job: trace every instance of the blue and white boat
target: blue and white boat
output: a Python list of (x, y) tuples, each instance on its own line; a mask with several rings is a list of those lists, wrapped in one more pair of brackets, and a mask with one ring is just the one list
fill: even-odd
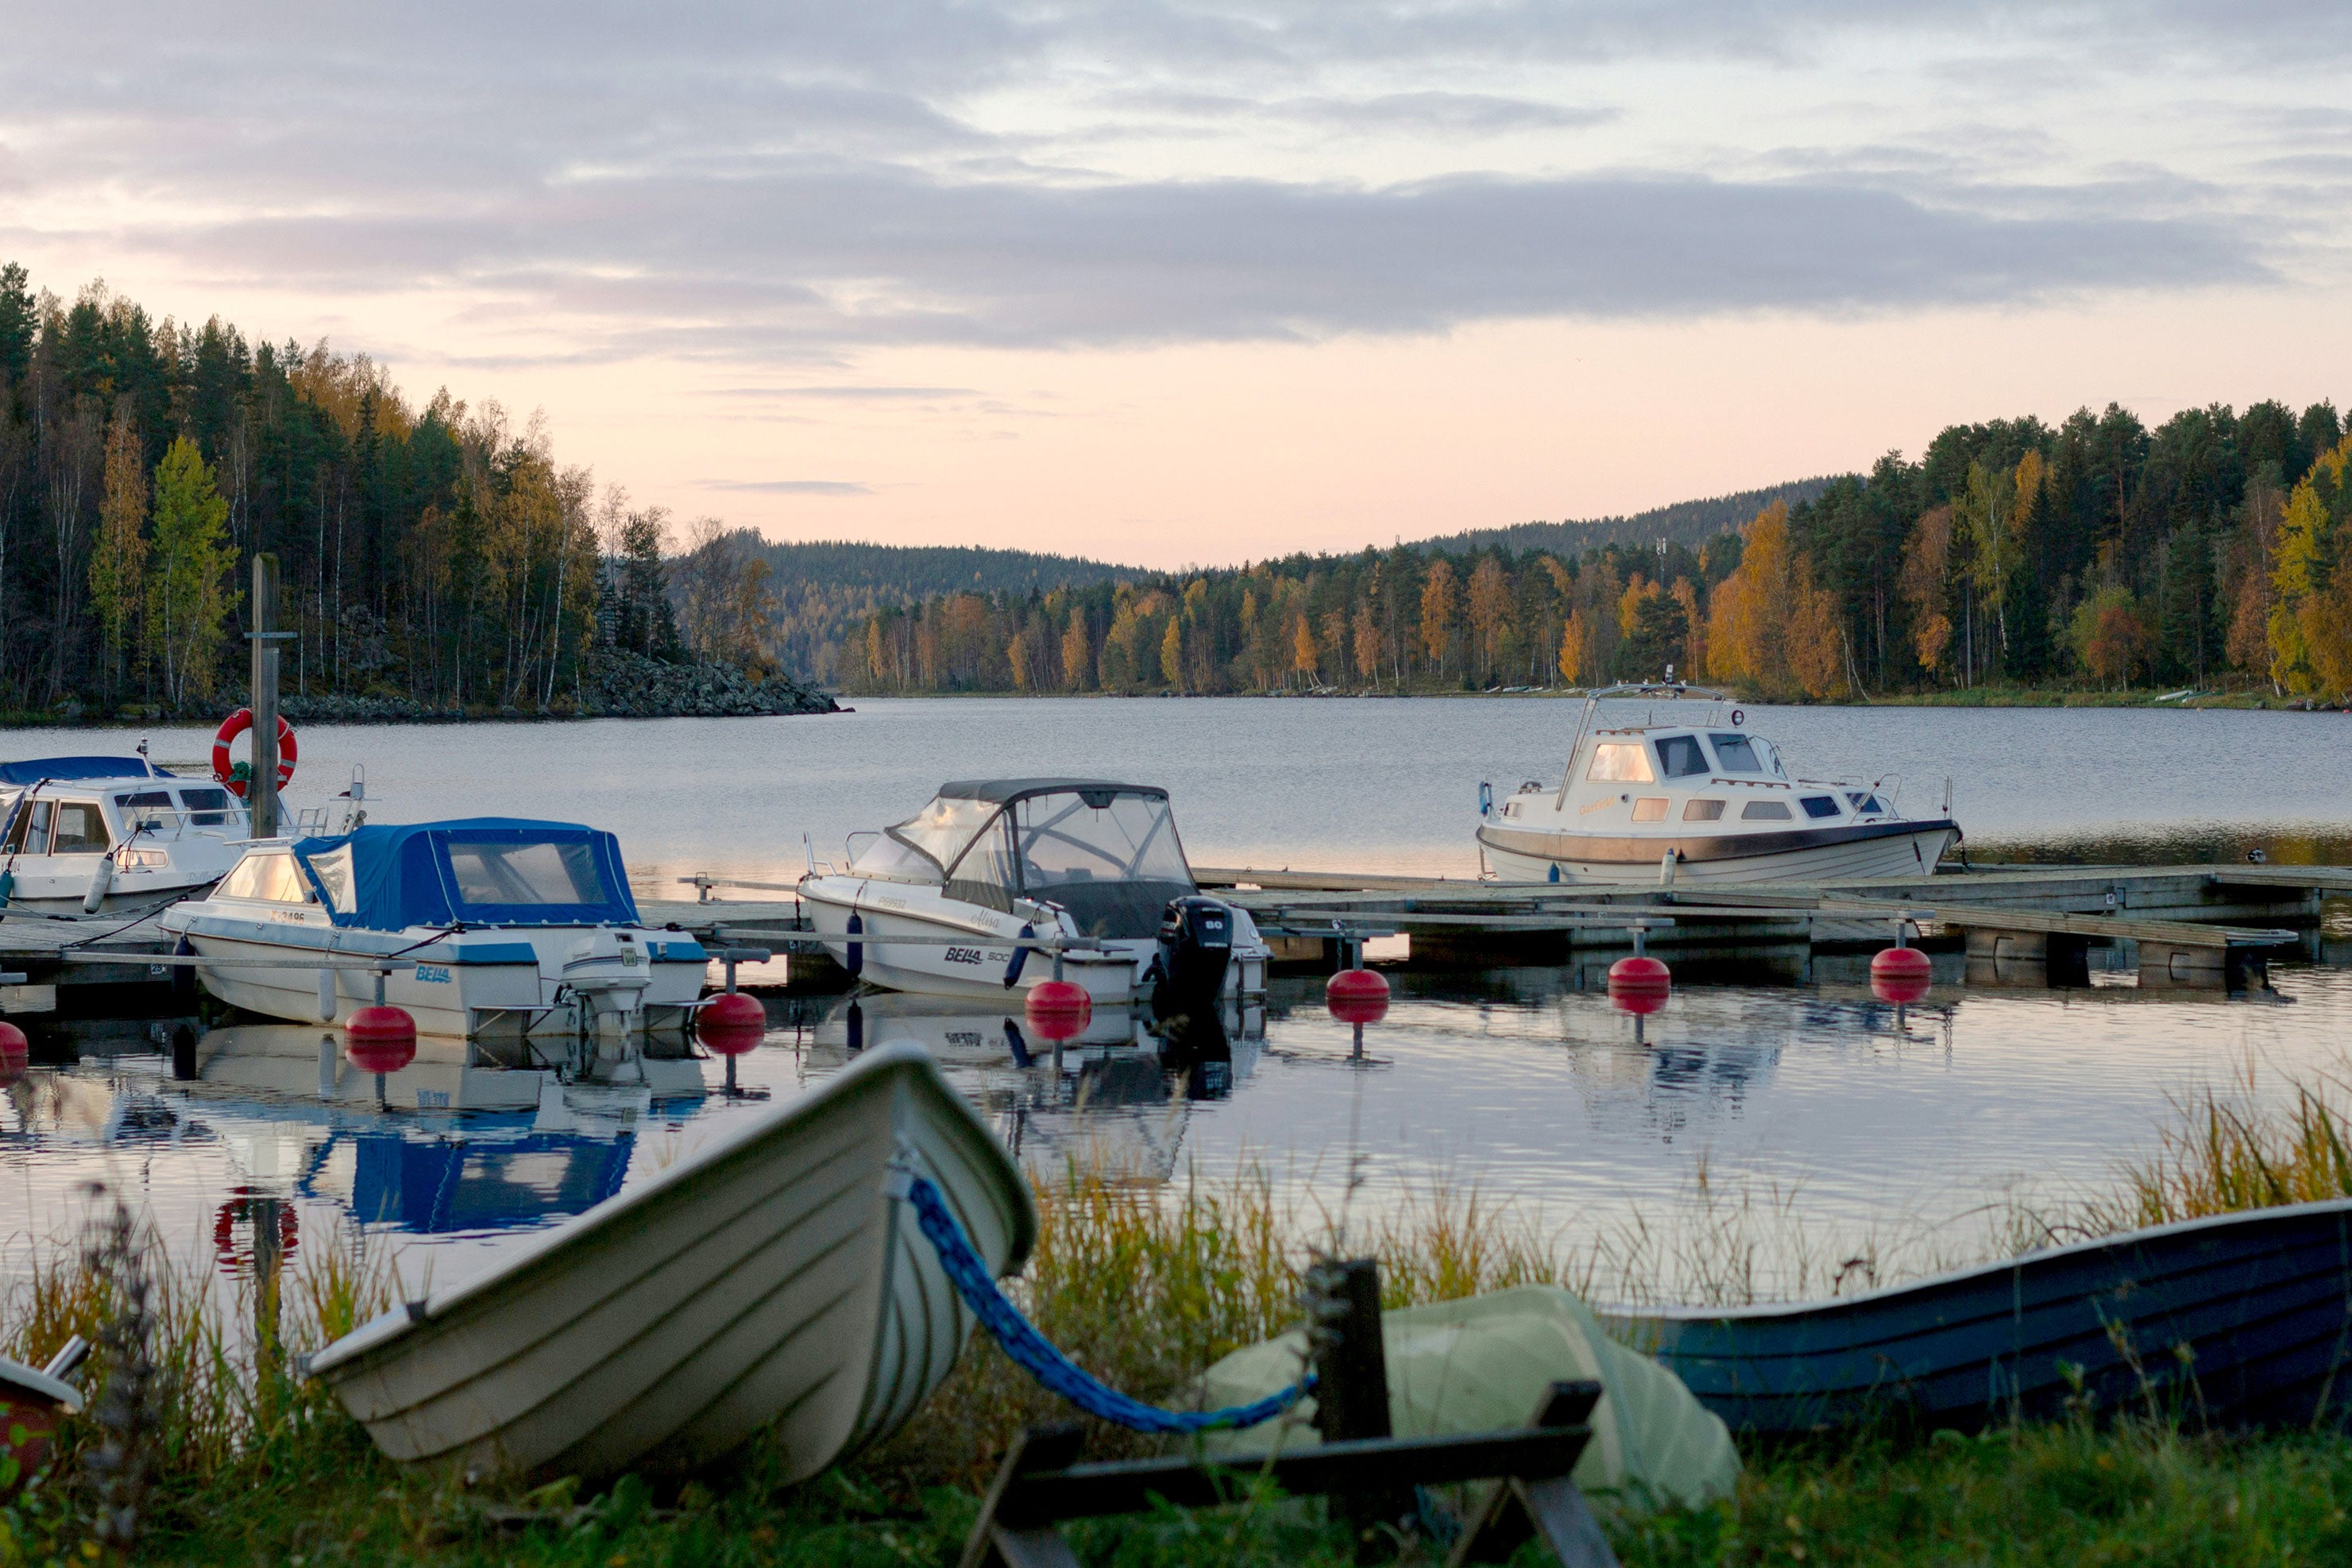
[(320, 1024), (377, 999), (375, 963), (384, 961), (383, 1000), (410, 1012), (422, 1033), (470, 1037), (582, 1037), (685, 1027), (703, 986), (707, 952), (691, 935), (646, 928), (639, 919), (614, 836), (584, 826), (505, 818), (478, 818), (409, 825), (368, 825), (337, 837), (255, 841), (208, 897), (168, 909), (159, 921), (189, 954), (220, 963), (194, 966), (203, 987), (224, 1002), (265, 1017)]
[(215, 780), (176, 776), (139, 756), (55, 756), (0, 763), (0, 906), (12, 912), (41, 915), (111, 912), (148, 906), (209, 887), (235, 864), (249, 830), (244, 803)]

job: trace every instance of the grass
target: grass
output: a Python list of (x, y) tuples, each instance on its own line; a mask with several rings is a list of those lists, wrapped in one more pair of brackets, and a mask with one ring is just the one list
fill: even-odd
[[(0, 1352), (37, 1363), (71, 1333), (112, 1337), (84, 1377), (103, 1410), (71, 1426), (64, 1459), (0, 1505), (0, 1568), (121, 1556), (101, 1538), (109, 1510), (133, 1509), (137, 1561), (197, 1563), (900, 1564), (953, 1562), (988, 1472), (1021, 1425), (1066, 1415), (982, 1341), (902, 1434), (810, 1485), (782, 1487), (772, 1455), (756, 1442), (725, 1471), (659, 1497), (628, 1478), (594, 1498), (391, 1466), (331, 1401), (288, 1371), (292, 1358), (342, 1333), (388, 1301), (389, 1259), (357, 1235), (307, 1237), (259, 1341), (223, 1328), (255, 1321), (250, 1280), (224, 1306), (200, 1271), (163, 1268), (155, 1239), (103, 1204), (89, 1239), (46, 1254), (26, 1284), (0, 1303)], [(1443, 1300), (1539, 1279), (1581, 1288), (1656, 1268), (1729, 1300), (1775, 1280), (1809, 1291), (1857, 1289), (1957, 1260), (1927, 1253), (1837, 1258), (1807, 1250), (1790, 1201), (1703, 1194), (1696, 1229), (1576, 1237), (1527, 1209), (1443, 1186), (1352, 1217), (1318, 1209), (1260, 1169), (1166, 1194), (1077, 1169), (1041, 1191), (1042, 1238), (1019, 1290), (1040, 1328), (1107, 1381), (1142, 1398), (1171, 1403), (1209, 1362), (1295, 1322), (1297, 1269), (1312, 1247), (1379, 1256), (1391, 1304)], [(1753, 1450), (1736, 1498), (1710, 1508), (1618, 1517), (1610, 1527), (1628, 1564), (2258, 1563), (2352, 1561), (2352, 1444), (2330, 1433), (2221, 1438), (2137, 1418), (2083, 1419), (1965, 1437), (1860, 1435), (1780, 1451)], [(2177, 1124), (2091, 1215), (2098, 1225), (2135, 1225), (2352, 1191), (2344, 1116), (2326, 1084), (2270, 1112), (2254, 1110), (2250, 1078), (2236, 1094), (2183, 1098)], [(1139, 1568), (1186, 1563), (1314, 1565), (1350, 1561), (1349, 1542), (1309, 1510), (1263, 1501), (1236, 1510), (1101, 1521), (1072, 1530), (1083, 1561)], [(1993, 1208), (1982, 1243), (2011, 1250), (2053, 1233), (2032, 1215)], [(1089, 1440), (1093, 1456), (1138, 1451), (1139, 1439), (1105, 1429)], [(122, 1334), (125, 1305), (143, 1299), (148, 1332)], [(142, 1373), (149, 1394), (121, 1398), (126, 1369)], [(498, 1510), (527, 1510), (536, 1523), (515, 1529)]]

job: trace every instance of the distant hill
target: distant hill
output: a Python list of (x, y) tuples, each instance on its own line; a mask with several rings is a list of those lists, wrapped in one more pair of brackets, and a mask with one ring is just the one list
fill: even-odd
[(1567, 556), (1610, 543), (1650, 544), (1659, 540), (1695, 547), (1727, 530), (1735, 530), (1778, 500), (1793, 506), (1819, 496), (1832, 480), (1822, 476), (1724, 496), (1685, 501), (1631, 515), (1553, 522), (1533, 521), (1506, 527), (1471, 530), (1454, 534), (1410, 542), (1418, 547), (1459, 553), (1498, 546), (1516, 552), (1538, 549)]

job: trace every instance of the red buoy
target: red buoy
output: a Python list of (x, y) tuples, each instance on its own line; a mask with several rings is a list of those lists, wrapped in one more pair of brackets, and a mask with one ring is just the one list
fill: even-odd
[(747, 1053), (761, 1044), (767, 1026), (765, 1010), (754, 997), (740, 992), (726, 992), (709, 999), (696, 1013), (696, 1036), (705, 1047), (720, 1056), (732, 1057)]
[(1872, 990), (1881, 1000), (1899, 1004), (1916, 1003), (1927, 995), (1932, 984), (1932, 964), (1927, 955), (1916, 949), (1901, 946), (1885, 949), (1874, 955), (1870, 967)]
[(1339, 971), (1327, 982), (1327, 1009), (1339, 1022), (1354, 1025), (1377, 1023), (1384, 1017), (1390, 1004), (1391, 987), (1385, 977), (1374, 971), (1358, 968)]
[(29, 1058), (29, 1045), (26, 1036), (16, 1026), (0, 1020), (0, 1088), (5, 1088), (20, 1080), (26, 1071)]
[(1048, 1041), (1068, 1040), (1082, 1033), (1091, 1020), (1092, 1004), (1090, 994), (1074, 982), (1048, 979), (1030, 987), (1024, 999), (1024, 1014), (1032, 1030)]
[(374, 1005), (354, 1009), (343, 1026), (347, 1056), (356, 1068), (380, 1076), (404, 1069), (416, 1056), (416, 1028), (413, 1016), (400, 1007)]
[(1608, 972), (1607, 989), (1612, 1004), (1620, 1010), (1642, 1016), (1662, 1010), (1671, 992), (1671, 972), (1664, 962), (1638, 953), (1614, 962)]

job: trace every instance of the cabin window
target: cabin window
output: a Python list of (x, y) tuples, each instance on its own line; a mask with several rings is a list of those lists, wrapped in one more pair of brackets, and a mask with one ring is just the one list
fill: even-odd
[(1635, 822), (1658, 822), (1665, 819), (1667, 802), (1666, 797), (1641, 797), (1634, 800), (1632, 819)]
[(1749, 738), (1744, 735), (1717, 733), (1709, 736), (1721, 771), (1732, 773), (1762, 773), (1768, 771), (1759, 762)]
[(58, 803), (49, 850), (51, 854), (101, 854), (110, 847), (110, 838), (100, 807), (96, 802), (68, 802)]
[(323, 891), (329, 907), (339, 913), (355, 913), (356, 906), (352, 892), (352, 849), (347, 844), (331, 851), (312, 857), (308, 862), (311, 874)]
[(1703, 774), (1710, 770), (1704, 749), (1696, 736), (1676, 735), (1664, 738), (1656, 742), (1660, 760), (1665, 777), (1674, 778)]
[(1820, 819), (1834, 817), (1841, 815), (1840, 808), (1834, 797), (1827, 795), (1808, 795), (1801, 798), (1801, 804), (1810, 817)]
[(1638, 742), (1610, 742), (1597, 745), (1588, 776), (1589, 781), (1654, 783), (1646, 748)]
[(1695, 799), (1687, 802), (1683, 814), (1683, 820), (1696, 822), (1717, 821), (1723, 816), (1726, 802), (1720, 799)]
[(117, 795), (113, 801), (122, 814), (127, 827), (151, 829), (168, 825), (174, 804), (169, 791), (151, 790)]
[(1863, 815), (1884, 813), (1886, 808), (1874, 795), (1860, 792), (1848, 792), (1848, 798), (1856, 813)]
[(593, 847), (589, 841), (513, 843), (455, 840), (444, 844), (461, 901), (472, 906), (604, 904), (609, 900), (595, 862)]
[(13, 852), (37, 855), (47, 854), (53, 803), (46, 800), (33, 802), (19, 816), (8, 847)]
[(1756, 800), (1748, 802), (1743, 807), (1740, 819), (1748, 821), (1781, 821), (1791, 820), (1792, 815), (1787, 804), (1777, 800)]
[(218, 826), (226, 823), (230, 806), (228, 792), (224, 788), (205, 787), (182, 788), (180, 795), (183, 806), (191, 813), (190, 821), (193, 826)]
[(290, 854), (248, 855), (236, 865), (220, 885), (218, 895), (225, 898), (297, 904), (308, 901), (310, 897)]

